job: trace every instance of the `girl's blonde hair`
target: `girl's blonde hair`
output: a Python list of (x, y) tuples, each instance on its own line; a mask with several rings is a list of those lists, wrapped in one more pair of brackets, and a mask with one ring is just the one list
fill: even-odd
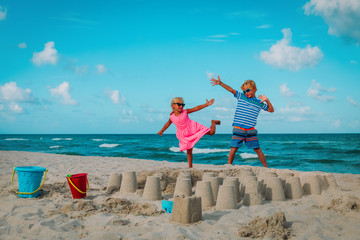
[(182, 97), (174, 97), (171, 102), (171, 106), (175, 103), (184, 103), (184, 101)]
[(242, 84), (241, 89), (244, 90), (245, 90), (249, 88), (253, 89), (257, 89), (256, 86), (255, 82), (252, 80), (247, 80)]

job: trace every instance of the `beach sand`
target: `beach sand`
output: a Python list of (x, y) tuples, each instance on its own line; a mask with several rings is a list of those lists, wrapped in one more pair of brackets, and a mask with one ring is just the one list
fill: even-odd
[[(0, 239), (199, 239), (251, 239), (250, 237), (262, 239), (360, 239), (360, 175), (317, 172), (307, 172), (235, 165), (234, 166), (224, 165), (219, 166), (195, 164), (192, 170), (187, 169), (187, 162), (180, 163), (111, 157), (88, 157), (12, 151), (0, 151)], [(188, 224), (183, 224), (172, 221), (171, 214), (161, 210), (161, 200), (155, 201), (145, 200), (142, 196), (147, 176), (161, 176), (161, 187), (163, 199), (172, 199), (177, 177), (180, 172), (190, 171), (193, 190), (195, 190), (196, 182), (201, 180), (204, 172), (212, 172), (218, 175), (234, 176), (246, 181), (245, 171), (251, 170), (259, 180), (268, 172), (272, 172), (279, 176), (289, 173), (300, 178), (304, 188), (307, 181), (317, 174), (319, 181), (321, 194), (309, 193), (298, 199), (287, 199), (283, 201), (275, 201), (265, 200), (262, 205), (244, 206), (242, 200), (238, 205), (238, 209), (224, 210), (216, 210), (215, 206), (203, 209), (201, 221)], [(10, 182), (14, 166), (40, 166), (48, 168), (47, 178), (38, 198), (20, 198), (13, 190)], [(107, 195), (106, 189), (111, 173), (123, 173), (129, 171), (137, 171), (138, 190), (134, 193), (121, 193), (117, 191)], [(71, 192), (65, 177), (69, 174), (87, 173), (90, 186), (86, 199), (73, 199)], [(19, 188), (16, 174), (15, 179), (15, 188)]]

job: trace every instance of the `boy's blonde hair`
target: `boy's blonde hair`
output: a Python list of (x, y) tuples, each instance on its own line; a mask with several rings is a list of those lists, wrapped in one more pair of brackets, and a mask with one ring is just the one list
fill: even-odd
[(175, 103), (184, 103), (184, 101), (182, 97), (174, 97), (171, 102), (171, 106)]
[(257, 89), (256, 86), (255, 82), (252, 80), (247, 80), (242, 84), (241, 89), (244, 90), (245, 90), (249, 88), (253, 89)]

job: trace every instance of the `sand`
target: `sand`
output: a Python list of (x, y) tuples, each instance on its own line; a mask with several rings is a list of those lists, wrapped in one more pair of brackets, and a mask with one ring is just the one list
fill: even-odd
[[(216, 210), (214, 206), (202, 210), (202, 220), (191, 224), (183, 224), (171, 221), (171, 213), (167, 213), (161, 209), (161, 200), (151, 201), (142, 197), (146, 179), (150, 176), (161, 176), (161, 191), (163, 199), (172, 199), (177, 178), (180, 172), (188, 171), (187, 163), (177, 163), (125, 158), (71, 156), (39, 153), (10, 151), (0, 151), (0, 239), (200, 239), (349, 239), (360, 239), (360, 175), (317, 172), (307, 172), (235, 165), (223, 165), (219, 166), (196, 164), (190, 172), (193, 191), (196, 187), (196, 182), (202, 180), (203, 172), (212, 172), (219, 176), (235, 176), (245, 182), (248, 177), (245, 173), (252, 172), (260, 180), (272, 173), (270, 177), (290, 175), (300, 178), (307, 194), (298, 199), (287, 199), (283, 201), (274, 201), (264, 200), (263, 204), (246, 206), (240, 201), (237, 209), (225, 210)], [(11, 188), (11, 177), (14, 166), (40, 166), (48, 168), (47, 178), (38, 198), (20, 198)], [(133, 193), (121, 193), (117, 190), (107, 195), (106, 188), (111, 173), (123, 173), (128, 171), (136, 171), (138, 190)], [(85, 199), (73, 199), (71, 192), (65, 177), (69, 174), (84, 173), (88, 173), (90, 188)], [(316, 174), (320, 180), (318, 188), (312, 194), (307, 185)], [(15, 187), (17, 188), (17, 177), (15, 177)]]

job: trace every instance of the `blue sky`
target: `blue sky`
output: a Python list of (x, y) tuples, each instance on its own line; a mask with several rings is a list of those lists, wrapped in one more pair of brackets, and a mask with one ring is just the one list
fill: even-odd
[[(260, 133), (360, 133), (360, 0), (250, 1), (69, 1), (20, 1), (0, 0), (0, 133), (157, 133), (169, 118), (171, 98), (178, 96), (183, 97), (188, 108), (205, 103), (205, 99), (215, 98), (214, 105), (190, 115), (191, 119), (208, 126), (211, 119), (219, 119), (223, 124), (217, 128), (217, 133), (230, 133), (236, 102), (231, 94), (219, 86), (211, 86), (209, 78), (219, 75), (224, 83), (238, 90), (245, 80), (252, 79), (257, 83), (257, 95), (264, 94), (269, 98), (275, 109), (274, 113), (260, 112), (257, 127)], [(175, 126), (171, 126), (165, 133), (175, 133)]]

